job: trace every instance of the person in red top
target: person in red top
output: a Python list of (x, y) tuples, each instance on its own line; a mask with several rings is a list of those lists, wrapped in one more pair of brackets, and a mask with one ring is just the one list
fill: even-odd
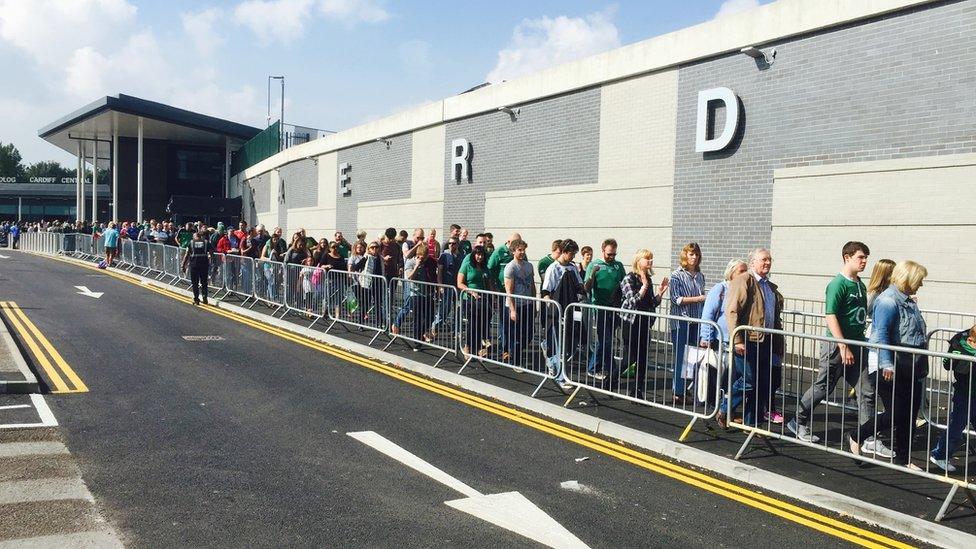
[(224, 254), (229, 253), (232, 247), (229, 239), (227, 233), (222, 233), (218, 240), (216, 245), (216, 249), (217, 253)]
[(244, 244), (249, 236), (247, 224), (245, 221), (241, 221), (238, 228), (233, 232), (233, 236), (235, 236), (238, 243), (238, 248), (242, 250), (245, 246)]

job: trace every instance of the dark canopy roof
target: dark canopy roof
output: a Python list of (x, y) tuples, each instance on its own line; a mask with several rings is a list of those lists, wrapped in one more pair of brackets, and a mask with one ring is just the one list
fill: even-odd
[(136, 137), (138, 132), (138, 118), (143, 117), (143, 134), (145, 139), (165, 139), (184, 142), (223, 146), (227, 137), (238, 143), (248, 140), (261, 131), (260, 129), (171, 106), (126, 95), (120, 94), (116, 97), (108, 96), (95, 101), (42, 128), (38, 132), (40, 137), (75, 155), (77, 144), (70, 138), (87, 138), (110, 139), (114, 128), (118, 128), (119, 137)]

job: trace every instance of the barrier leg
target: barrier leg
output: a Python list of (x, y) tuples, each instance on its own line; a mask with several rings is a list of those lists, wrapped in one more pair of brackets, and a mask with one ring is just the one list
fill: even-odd
[(397, 337), (396, 335), (392, 335), (392, 336), (389, 342), (384, 346), (382, 350), (385, 351), (396, 341)]
[[(937, 522), (941, 522), (948, 513), (949, 506), (951, 505), (958, 490), (961, 486), (958, 484), (953, 484), (934, 520)], [(968, 487), (962, 486), (962, 488), (968, 500), (970, 506), (976, 511), (976, 497)], [(956, 507), (961, 507), (965, 504), (960, 504)]]
[(734, 458), (735, 460), (739, 460), (744, 453), (747, 447), (748, 447), (755, 435), (755, 431), (751, 431), (748, 435), (746, 439), (736, 454)]
[[(336, 325), (337, 321), (338, 320), (333, 319), (329, 326), (325, 329), (324, 333), (328, 334), (332, 328)], [(371, 339), (370, 343), (371, 345), (372, 341)], [(375, 340), (375, 335), (373, 339)]]
[(373, 337), (368, 344), (368, 345), (372, 345), (373, 343), (383, 332), (381, 332), (377, 331), (375, 335)]
[(689, 423), (683, 431), (678, 440), (680, 442), (684, 442), (690, 433), (698, 418), (694, 416)]
[(312, 328), (318, 321), (322, 319), (322, 317), (317, 317), (309, 324), (308, 328)]
[(460, 368), (457, 373), (460, 374), (462, 373), (469, 363), (473, 360), (473, 356), (469, 355), (468, 355), (465, 361)]
[(436, 362), (435, 361), (434, 367), (436, 368), (446, 357), (451, 351), (444, 351), (444, 352)]
[(530, 395), (531, 398), (534, 398), (544, 385), (548, 379), (549, 378), (544, 378)]
[(564, 407), (568, 407), (572, 401), (576, 396), (581, 389), (580, 385), (576, 387), (570, 395), (564, 404)]

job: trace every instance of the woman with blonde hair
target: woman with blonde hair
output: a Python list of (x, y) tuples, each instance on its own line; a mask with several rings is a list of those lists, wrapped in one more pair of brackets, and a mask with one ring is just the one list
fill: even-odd
[(664, 277), (655, 290), (652, 279), (653, 271), (653, 253), (647, 249), (640, 249), (634, 255), (631, 270), (623, 279), (620, 285), (622, 298), (621, 308), (636, 312), (621, 313), (622, 324), (622, 334), (626, 342), (626, 352), (624, 364), (636, 368), (635, 387), (628, 394), (639, 399), (644, 399), (648, 346), (651, 328), (654, 322), (654, 317), (637, 312), (654, 313), (668, 287), (669, 279)]
[[(877, 394), (884, 404), (885, 411), (876, 421), (874, 417), (860, 426), (856, 434), (847, 438), (852, 454), (860, 455), (860, 447), (857, 442), (893, 426), (893, 463), (915, 469), (920, 468), (909, 462), (909, 452), (916, 428), (915, 422), (923, 394), (923, 382), (928, 373), (928, 360), (926, 356), (907, 351), (895, 351), (883, 349), (870, 350), (868, 374), (876, 377)], [(896, 264), (891, 272), (891, 284), (874, 301), (872, 314), (873, 324), (869, 340), (873, 344), (877, 344), (922, 349), (926, 347), (926, 324), (913, 297), (921, 287), (928, 273), (925, 267), (913, 261), (904, 260)]]
[(894, 261), (890, 259), (880, 259), (873, 267), (867, 289), (867, 310), (870, 315), (873, 305), (874, 299), (884, 291), (890, 284), (892, 271), (895, 265)]
[[(680, 252), (679, 261), (680, 267), (671, 273), (669, 282), (671, 306), (671, 315), (700, 320), (706, 296), (704, 292), (705, 280), (700, 268), (702, 256), (700, 246), (693, 242), (685, 245)], [(675, 404), (684, 406), (687, 386), (684, 374), (684, 361), (686, 346), (690, 345), (697, 346), (699, 323), (693, 322), (671, 320), (670, 331), (674, 355), (673, 398)]]

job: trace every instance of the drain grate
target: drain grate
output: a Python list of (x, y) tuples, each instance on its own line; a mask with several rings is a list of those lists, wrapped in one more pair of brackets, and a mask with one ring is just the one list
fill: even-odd
[(217, 335), (183, 335), (182, 338), (187, 341), (222, 341), (225, 339), (221, 336)]

